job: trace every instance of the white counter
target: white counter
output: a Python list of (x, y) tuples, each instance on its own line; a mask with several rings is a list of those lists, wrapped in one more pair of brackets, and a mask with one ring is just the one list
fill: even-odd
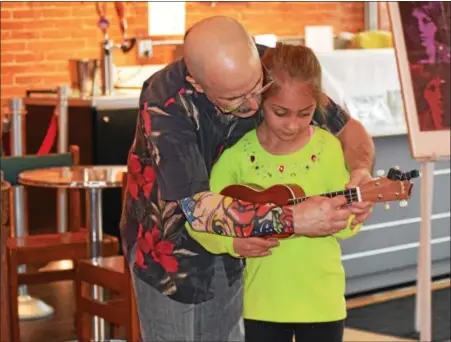
[(360, 121), (365, 126), (372, 136), (387, 136), (403, 134), (407, 133), (401, 90), (394, 49), (373, 49), (371, 50), (337, 50), (330, 52), (317, 54), (323, 69), (323, 89), (333, 100), (348, 111), (352, 117)]
[[(139, 104), (139, 100), (140, 90), (128, 90), (123, 89), (119, 90), (116, 90), (114, 94), (110, 96), (98, 96), (82, 98), (78, 97), (69, 97), (68, 102), (69, 106), (74, 107), (94, 107), (100, 110), (109, 110), (133, 108), (138, 108)], [(34, 95), (23, 100), (26, 105), (32, 105), (55, 106), (57, 102), (57, 95), (49, 95)]]
[[(375, 50), (337, 50), (327, 53), (319, 53), (318, 57), (323, 69), (323, 89), (333, 100), (348, 111), (352, 117), (362, 122), (372, 137), (394, 136), (406, 134), (407, 130), (405, 122), (395, 57), (393, 49), (379, 49)], [(123, 88), (116, 89), (114, 94), (110, 96), (99, 96), (84, 98), (69, 98), (69, 106), (80, 107), (94, 107), (99, 110), (108, 110), (138, 108), (140, 91), (143, 82), (152, 74), (164, 67), (164, 65), (132, 66), (118, 68), (118, 80), (117, 85)], [(55, 105), (57, 100), (56, 96), (48, 95), (42, 96), (35, 95), (25, 99), (25, 103), (31, 105)]]
[[(400, 85), (394, 49), (369, 49), (365, 50), (336, 50), (326, 53), (317, 53), (318, 58), (324, 72), (333, 78), (334, 85), (341, 87), (338, 91), (343, 97), (359, 95), (374, 95), (383, 93), (387, 91), (400, 91)], [(339, 102), (344, 99), (337, 98), (336, 101)], [(325, 90), (330, 92), (330, 88)]]
[[(82, 98), (78, 97), (71, 97), (69, 100), (69, 106), (80, 107), (94, 107), (100, 110), (110, 110), (119, 109), (138, 108), (139, 104), (139, 97), (143, 83), (152, 75), (166, 66), (162, 64), (157, 65), (144, 65), (124, 66), (115, 68), (115, 89), (113, 94), (109, 96), (103, 96), (99, 95)], [(55, 105), (57, 100), (56, 95), (42, 95), (34, 94), (30, 97), (25, 99), (25, 104), (34, 105)]]
[(408, 131), (406, 126), (391, 126), (377, 127), (365, 126), (366, 129), (371, 137), (387, 137), (401, 135), (406, 135)]

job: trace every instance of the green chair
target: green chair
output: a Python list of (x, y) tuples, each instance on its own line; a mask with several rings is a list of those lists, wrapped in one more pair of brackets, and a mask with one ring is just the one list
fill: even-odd
[[(7, 253), (8, 277), (10, 296), (10, 313), (11, 341), (16, 342), (20, 341), (18, 309), (18, 286), (26, 284), (41, 284), (65, 280), (70, 280), (74, 281), (75, 277), (76, 266), (79, 260), (87, 258), (89, 249), (89, 232), (81, 227), (80, 194), (79, 189), (69, 189), (69, 232), (65, 233), (40, 234), (21, 237), (10, 237), (7, 242)], [(37, 169), (54, 167), (75, 166), (79, 164), (79, 146), (70, 146), (70, 152), (62, 154), (53, 154), (41, 156), (5, 157), (1, 158), (1, 169), (4, 173), (4, 180), (8, 182), (13, 186), (19, 186), (18, 177), (23, 171)], [(18, 274), (18, 265), (44, 265), (52, 261), (71, 260), (74, 267), (66, 269), (33, 270)], [(117, 255), (119, 250), (119, 243), (116, 237), (105, 235), (102, 244), (103, 256), (110, 256)], [(42, 205), (46, 205), (44, 200)]]
[[(74, 166), (79, 164), (79, 146), (70, 146), (69, 153), (51, 154), (40, 156), (36, 155), (16, 156), (8, 156), (0, 158), (0, 168), (3, 172), (4, 181), (8, 182), (12, 187), (19, 186), (18, 178), (21, 173), (25, 171), (32, 170), (55, 167), (67, 167)], [(70, 214), (70, 231), (78, 231), (81, 225), (80, 214), (80, 191), (76, 189), (70, 189), (69, 192)]]
[(34, 155), (20, 156), (8, 156), (0, 158), (0, 168), (3, 172), (4, 181), (5, 180), (13, 186), (21, 185), (18, 182), (18, 178), (19, 174), (25, 171), (45, 168), (56, 167), (74, 166), (74, 153), (63, 153), (61, 154), (52, 154), (41, 156)]

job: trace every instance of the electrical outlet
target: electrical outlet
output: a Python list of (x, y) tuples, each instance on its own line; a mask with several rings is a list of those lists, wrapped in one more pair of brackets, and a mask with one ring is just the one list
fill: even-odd
[(142, 39), (144, 40), (140, 40), (138, 44), (138, 57), (143, 58), (151, 58), (152, 56), (152, 40), (148, 39)]

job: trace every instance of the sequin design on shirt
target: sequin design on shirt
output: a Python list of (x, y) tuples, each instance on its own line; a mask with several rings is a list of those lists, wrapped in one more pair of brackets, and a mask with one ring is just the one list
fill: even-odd
[(247, 159), (252, 166), (257, 175), (265, 179), (286, 179), (286, 174), (289, 174), (293, 179), (307, 173), (308, 172), (315, 169), (317, 163), (321, 160), (322, 154), (325, 148), (325, 141), (323, 137), (320, 138), (316, 149), (311, 151), (309, 160), (305, 161), (294, 162), (289, 165), (282, 164), (276, 165), (266, 163), (263, 157), (256, 157), (259, 155), (261, 156), (261, 151), (258, 152), (255, 144), (250, 141), (250, 137), (246, 136), (243, 143), (244, 151), (247, 157)]

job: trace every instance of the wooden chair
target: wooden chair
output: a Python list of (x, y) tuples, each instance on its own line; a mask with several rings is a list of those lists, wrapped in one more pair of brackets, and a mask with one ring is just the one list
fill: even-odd
[[(95, 260), (83, 260), (78, 263), (75, 283), (76, 285), (76, 320), (78, 324), (78, 342), (86, 342), (91, 340), (92, 332), (92, 327), (91, 320), (93, 316), (98, 316), (108, 321), (113, 324), (112, 334), (111, 338), (122, 338), (119, 335), (119, 326), (124, 327), (127, 341), (132, 342), (140, 341), (140, 332), (136, 304), (129, 267), (126, 259), (122, 256), (115, 256), (111, 257), (102, 257)], [(90, 298), (86, 287), (91, 285), (98, 285), (108, 289), (112, 292), (108, 301), (102, 303)], [(122, 198), (124, 199), (126, 187), (127, 174), (123, 175)]]
[[(120, 339), (118, 326), (124, 327), (125, 333), (125, 337), (128, 342), (135, 342), (140, 341), (140, 335), (136, 304), (128, 265), (126, 259), (122, 256), (100, 257), (99, 258), (79, 261), (77, 268), (76, 278), (75, 282), (76, 286), (76, 321), (78, 325), (77, 329), (79, 342), (87, 342), (91, 341), (92, 335), (92, 325), (91, 320), (93, 316), (98, 316), (113, 324), (112, 337)], [(97, 285), (112, 291), (114, 295), (109, 300), (102, 302), (92, 299), (88, 291), (88, 286)]]
[(10, 235), (9, 212), (10, 193), (11, 187), (9, 183), (2, 181), (1, 184), (1, 214), (0, 237), (0, 256), (1, 256), (0, 273), (0, 341), (9, 341), (10, 339), (9, 303), (10, 299), (9, 297), (8, 284), (7, 260), (6, 241)]
[[(69, 217), (69, 233), (59, 233), (32, 235), (21, 237), (10, 237), (7, 242), (7, 258), (9, 282), (10, 304), (11, 338), (12, 342), (18, 342), (20, 338), (18, 310), (18, 286), (24, 284), (40, 284), (66, 280), (75, 280), (76, 263), (88, 256), (89, 244), (89, 232), (81, 227), (80, 210), (80, 192), (76, 189), (69, 189), (70, 210)], [(78, 165), (79, 161), (79, 150), (77, 146), (70, 146), (70, 153), (39, 156), (7, 157), (1, 159), (1, 165), (5, 180), (13, 186), (18, 185), (17, 179), (19, 174), (25, 170)], [(33, 270), (18, 274), (18, 265), (44, 265), (52, 261), (71, 260), (74, 267), (66, 269)], [(108, 256), (117, 255), (119, 250), (119, 243), (116, 237), (104, 235), (103, 248), (103, 255)]]

